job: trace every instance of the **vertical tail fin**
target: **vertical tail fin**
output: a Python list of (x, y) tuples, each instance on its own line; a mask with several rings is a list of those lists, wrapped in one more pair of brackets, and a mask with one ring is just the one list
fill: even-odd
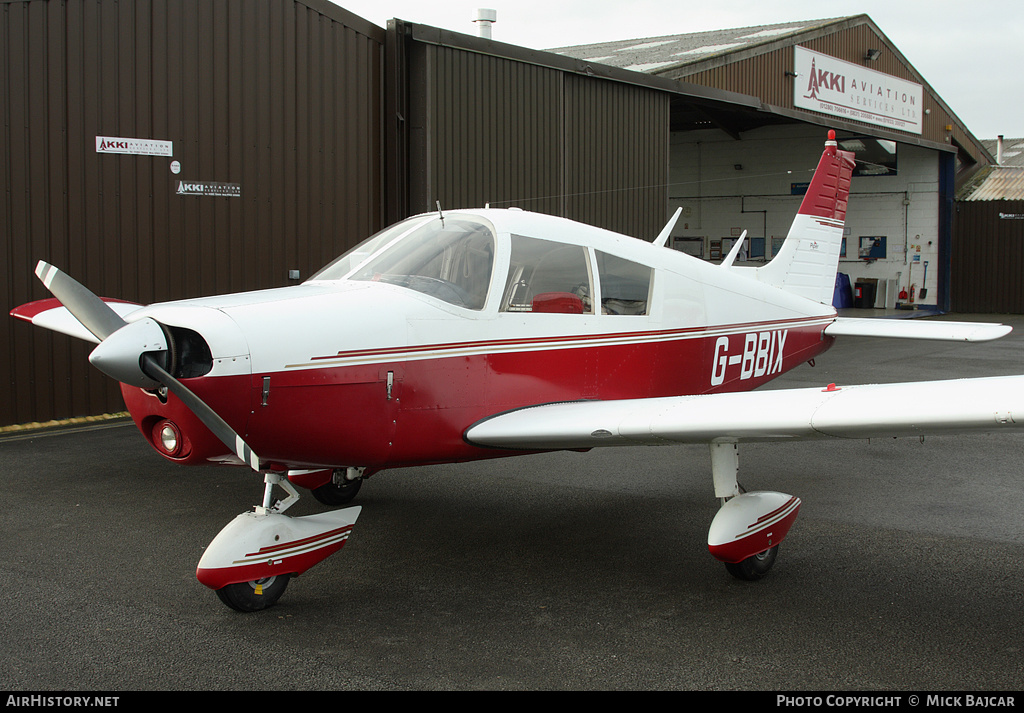
[(854, 160), (854, 153), (838, 150), (834, 131), (829, 131), (829, 137), (815, 173), (781, 250), (768, 264), (757, 269), (757, 277), (761, 281), (824, 304), (831, 304), (833, 297)]

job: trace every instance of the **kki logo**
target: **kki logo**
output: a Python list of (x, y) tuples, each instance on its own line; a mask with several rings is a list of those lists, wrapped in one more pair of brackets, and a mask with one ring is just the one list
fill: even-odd
[(129, 142), (123, 139), (119, 140), (114, 140), (100, 137), (100, 142), (97, 148), (97, 152), (106, 152), (110, 151), (119, 152), (126, 152), (129, 148)]
[(829, 71), (823, 70), (817, 71), (815, 65), (815, 61), (812, 57), (807, 92), (803, 98), (819, 100), (818, 94), (819, 90), (835, 91), (841, 93), (845, 93), (846, 89), (846, 76)]
[(742, 351), (731, 353), (729, 336), (722, 336), (716, 342), (712, 365), (711, 386), (718, 386), (724, 384), (729, 367), (740, 365), (739, 380), (746, 380), (783, 372), (783, 356), (788, 330), (775, 330), (761, 332), (747, 333), (744, 337)]

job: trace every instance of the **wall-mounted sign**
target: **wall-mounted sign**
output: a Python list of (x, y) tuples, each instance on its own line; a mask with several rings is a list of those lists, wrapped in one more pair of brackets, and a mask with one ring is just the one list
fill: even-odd
[(108, 153), (172, 157), (173, 153), (173, 142), (164, 140), (129, 138), (116, 137), (96, 136), (96, 153)]
[(798, 108), (806, 109), (861, 122), (922, 135), (923, 90), (921, 85), (901, 79), (798, 46), (794, 46), (794, 69), (797, 75), (794, 84), (794, 105)]
[(858, 255), (859, 259), (872, 261), (886, 258), (886, 236), (860, 236)]
[(206, 181), (185, 181), (183, 180), (178, 182), (176, 193), (180, 195), (203, 196), (240, 197), (241, 193), (241, 188), (240, 184), (214, 182)]

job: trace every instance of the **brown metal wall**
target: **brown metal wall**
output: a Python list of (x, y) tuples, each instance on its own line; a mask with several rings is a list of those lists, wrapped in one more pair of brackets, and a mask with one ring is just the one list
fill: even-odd
[[(30, 0), (0, 0), (0, 116), (5, 134), (0, 142), (0, 273), (7, 278), (0, 294), (2, 315), (18, 304), (49, 296), (33, 275), (35, 261), (44, 258), (65, 270), (99, 294), (145, 303), (288, 284), (287, 270), (299, 269), (303, 278), (343, 250), (381, 227), (383, 218), (381, 112), (384, 31), (324, 0)], [(117, 386), (86, 363), (87, 345), (6, 317), (0, 335), (0, 376), (10, 384), (0, 401), (0, 425), (123, 410)], [(95, 136), (172, 140), (181, 174), (170, 173), (170, 158), (96, 153)], [(241, 197), (180, 196), (176, 193), (178, 179), (239, 184)]]
[(670, 95), (631, 85), (565, 74), (566, 149), (565, 167), (567, 195), (565, 216), (632, 236), (652, 240), (663, 227), (667, 216)]
[(413, 105), (417, 124), (422, 127), (413, 143), (415, 185), (411, 187), (410, 213), (432, 210), (437, 200), (443, 208), (506, 207), (511, 203), (525, 209), (560, 214), (562, 209), (562, 85), (560, 72), (512, 60), (445, 47), (420, 45), (413, 50), (416, 80), (412, 84), (419, 98)]
[(955, 205), (952, 251), (951, 304), (952, 311), (964, 313), (1024, 313), (1024, 238), (1024, 218), (1000, 218), (1000, 214), (1024, 217), (1024, 200), (1002, 200), (997, 201), (958, 201)]
[(639, 86), (579, 75), (513, 58), (448, 46), (415, 42), (410, 49), (413, 94), (410, 98), (410, 212), (433, 210), (438, 199), (443, 208), (512, 206), (566, 217), (647, 239), (653, 238), (666, 221), (670, 94)]

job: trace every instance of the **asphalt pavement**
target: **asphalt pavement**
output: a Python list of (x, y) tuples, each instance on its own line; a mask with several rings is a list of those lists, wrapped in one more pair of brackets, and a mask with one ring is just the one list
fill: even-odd
[[(235, 515), (260, 502), (263, 483), (242, 467), (175, 467), (152, 452), (129, 422), (0, 437), (0, 577), (8, 594), (0, 651), (0, 689), (37, 691), (488, 690), (1020, 691), (1024, 686), (1024, 478), (1024, 434), (753, 445), (741, 448), (741, 481), (748, 490), (775, 489), (802, 497), (801, 512), (768, 578), (755, 584), (735, 580), (706, 551), (707, 528), (716, 511), (706, 446), (611, 449), (387, 471), (366, 481), (357, 499), (363, 511), (346, 548), (292, 582), (277, 607), (250, 615), (229, 610), (193, 576), (205, 546)], [(1024, 317), (958, 316), (948, 318), (1010, 321), (1016, 331), (1000, 341), (974, 345), (848, 338), (821, 357), (772, 383), (774, 388), (1024, 373)], [(288, 514), (309, 514), (324, 509), (307, 495)]]

